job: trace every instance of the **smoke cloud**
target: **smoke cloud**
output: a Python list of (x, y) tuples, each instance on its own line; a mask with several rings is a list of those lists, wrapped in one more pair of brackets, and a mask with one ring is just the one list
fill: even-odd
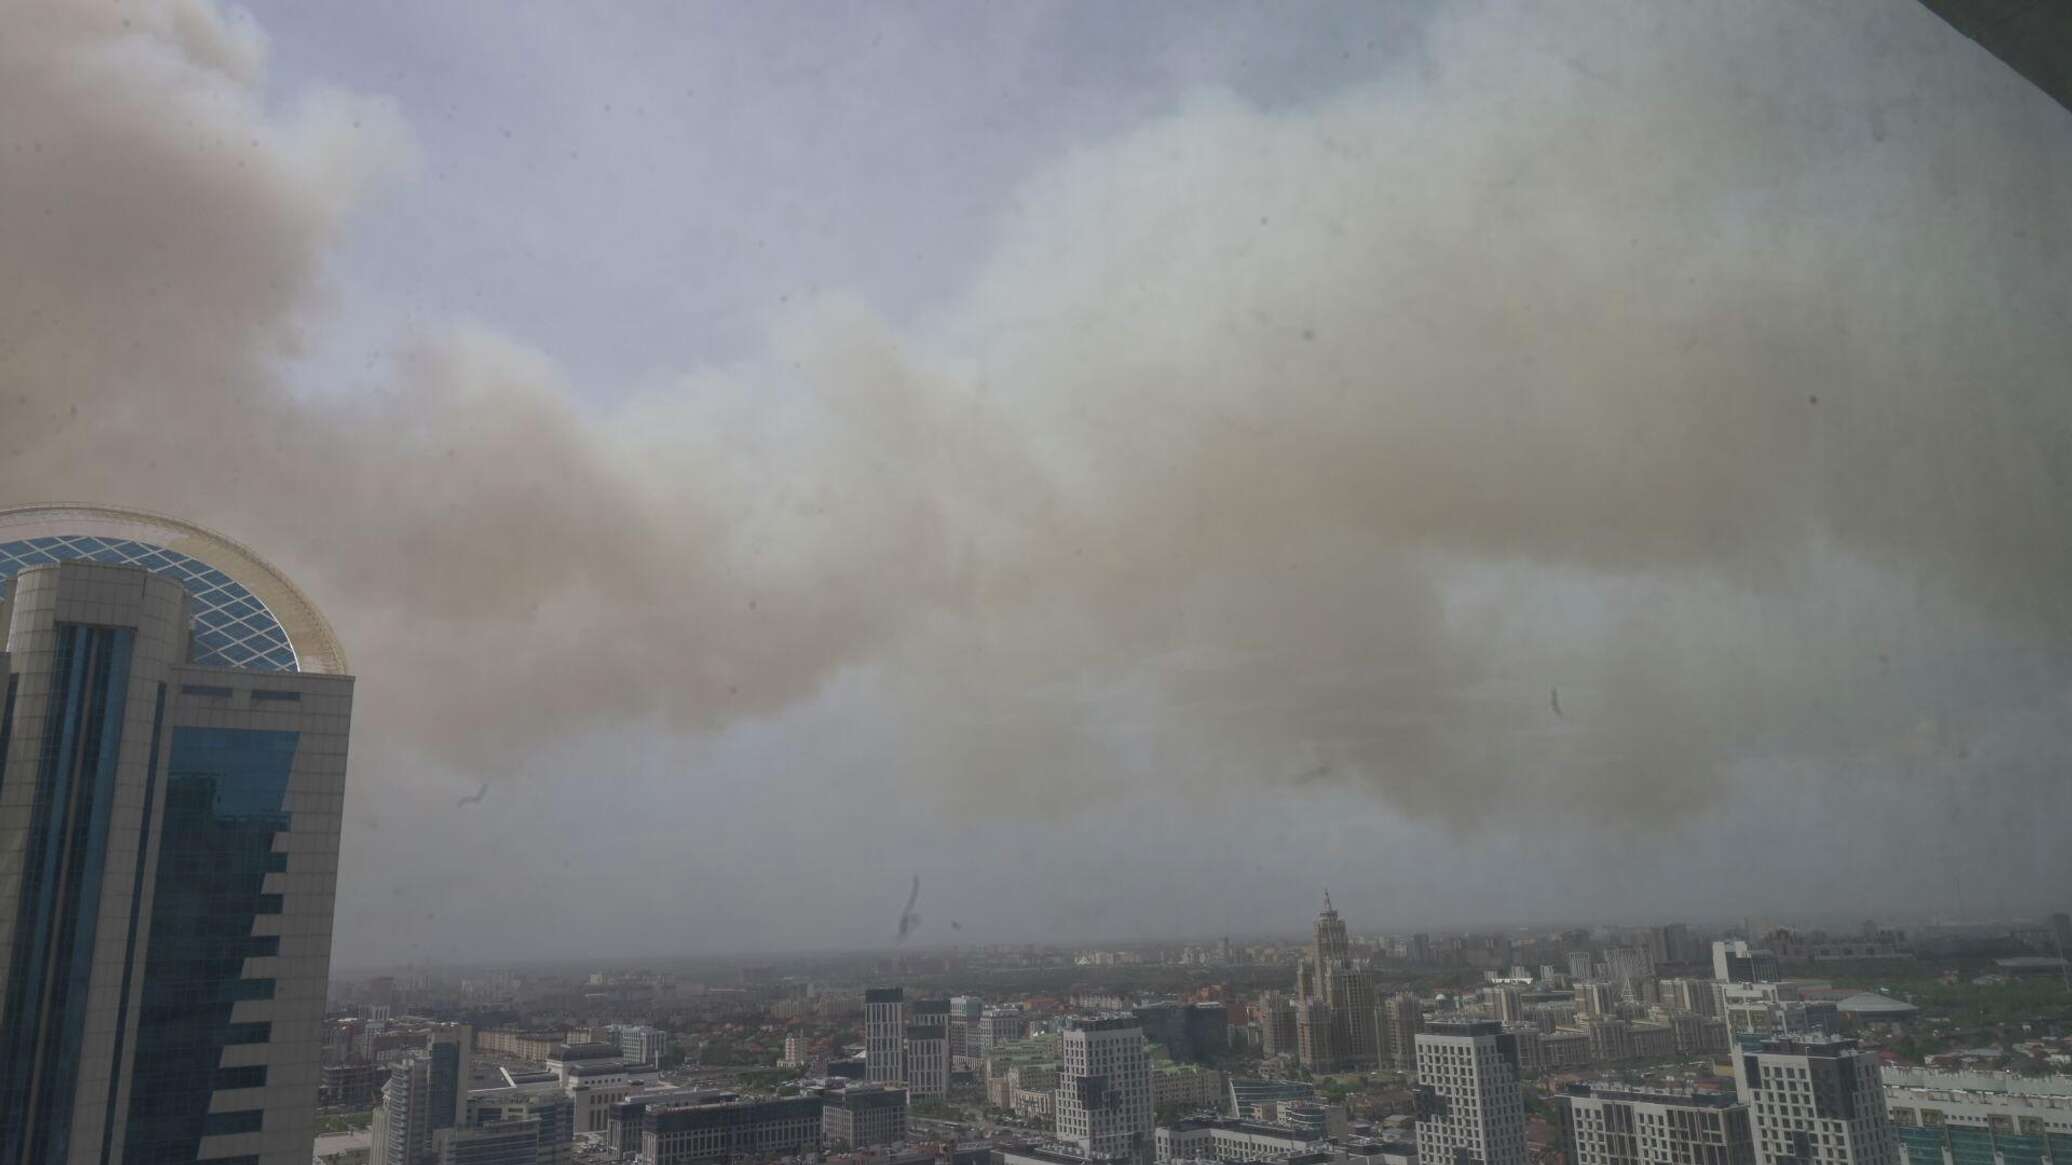
[[(1911, 3), (1488, 6), (1449, 13), (1402, 77), (1297, 108), (1265, 111), (1220, 92), (1063, 158), (1023, 186), (964, 292), (924, 319), (893, 322), (836, 293), (794, 310), (754, 361), (698, 370), (604, 408), (539, 350), (458, 318), (425, 324), (353, 384), (307, 385), (283, 372), (336, 312), (325, 267), (361, 207), (423, 164), (400, 111), (380, 98), (322, 90), (270, 105), (260, 30), (201, 0), (118, 6), (31, 1), (7, 15), (0, 67), (0, 498), (137, 504), (196, 519), (266, 550), (327, 609), (362, 675), (355, 780), (406, 782), (434, 768), (494, 781), (561, 738), (624, 728), (696, 735), (783, 713), (841, 680), (874, 694), (918, 794), (970, 814), (1059, 812), (1144, 782), (1191, 794), (1324, 783), (1370, 790), (1403, 814), (1461, 826), (1548, 808), (1647, 823), (1702, 809), (1750, 755), (1885, 772), (1905, 796), (1925, 734), (1945, 758), (1999, 707), (2061, 709), (2068, 689), (2072, 323), (2072, 117)], [(1964, 777), (2016, 797), (2051, 779), (2032, 766)]]

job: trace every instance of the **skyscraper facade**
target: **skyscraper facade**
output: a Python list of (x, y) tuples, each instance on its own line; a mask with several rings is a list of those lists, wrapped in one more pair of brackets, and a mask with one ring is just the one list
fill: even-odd
[(1516, 1040), (1496, 1021), (1435, 1021), (1416, 1037), (1417, 1085), (1415, 1093), (1418, 1161), (1425, 1162), (1476, 1162), (1482, 1165), (1524, 1165), (1526, 1158), (1524, 1105)]
[(1367, 968), (1353, 965), (1346, 926), (1325, 892), (1323, 908), (1314, 923), (1312, 949), (1298, 970), (1297, 985), (1298, 1040), (1302, 1064), (1313, 1069), (1327, 1069), (1372, 1063), (1376, 1052), (1373, 981)]
[(0, 943), (0, 1165), (229, 1160), (300, 1165), (311, 1155), (353, 680), (329, 626), (294, 585), (250, 551), (200, 528), (147, 514), (85, 507), (0, 509)]
[(1416, 1062), (1416, 1037), (1423, 1029), (1422, 1001), (1414, 993), (1400, 992), (1389, 998), (1378, 1021), (1384, 1032), (1388, 1058), (1399, 1069), (1412, 1069)]
[(1152, 1097), (1151, 1062), (1140, 1021), (1128, 1014), (1066, 1020), (1060, 1043), (1060, 1066), (1056, 1098), (1056, 1129), (1059, 1139), (1077, 1146), (1088, 1159), (1148, 1164), (1152, 1155), (1155, 1110)]
[(951, 1005), (947, 999), (911, 1001), (908, 1005), (909, 1021), (902, 1053), (904, 1073), (911, 1094), (916, 1097), (938, 1097), (946, 1094), (950, 1062), (950, 1027)]
[(904, 1052), (908, 1022), (907, 1004), (901, 987), (867, 989), (865, 993), (865, 1077), (867, 1081), (882, 1083), (901, 1081), (905, 1078)]
[(1732, 1056), (1738, 1097), (1751, 1111), (1758, 1165), (1899, 1165), (1899, 1141), (1890, 1121), (1877, 1054), (1860, 1049), (1854, 1040), (1818, 1033), (1770, 1036), (1743, 1033)]

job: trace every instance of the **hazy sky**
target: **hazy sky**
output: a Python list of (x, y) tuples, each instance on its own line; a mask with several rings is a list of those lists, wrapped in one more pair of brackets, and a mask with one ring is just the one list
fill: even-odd
[(1298, 930), (1327, 882), (1357, 930), (1559, 919), (2035, 912), (2072, 906), (2072, 523), (2072, 117), (1911, 0), (1832, 3), (596, 5), (29, 2), (0, 34), (0, 499), (142, 504), (219, 528), (273, 556), (332, 615), (360, 676), (334, 960), (482, 959), (890, 945), (910, 875), (921, 875), (924, 942), (1091, 939)]

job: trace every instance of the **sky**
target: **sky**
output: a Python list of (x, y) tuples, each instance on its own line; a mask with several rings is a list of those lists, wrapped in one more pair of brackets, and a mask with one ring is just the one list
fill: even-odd
[(1911, 0), (1782, 3), (556, 5), (28, 0), (0, 36), (0, 499), (144, 505), (257, 546), (325, 608), (359, 674), (333, 962), (340, 965), (891, 947), (910, 877), (921, 877), (919, 945), (1298, 932), (1328, 887), (1356, 930), (1691, 919), (2018, 916), (2068, 907), (2072, 739), (2072, 279), (2072, 116)]

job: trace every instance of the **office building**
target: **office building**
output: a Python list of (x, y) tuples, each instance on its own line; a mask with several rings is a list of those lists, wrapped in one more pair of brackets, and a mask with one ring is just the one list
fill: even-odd
[(955, 996), (950, 1001), (950, 1053), (952, 1061), (973, 1059), (981, 1054), (981, 1036), (980, 1029), (985, 1008), (984, 1001), (978, 996)]
[(1027, 1014), (1020, 1005), (996, 1005), (985, 1008), (980, 1018), (979, 1037), (980, 1056), (989, 1053), (996, 1045), (1018, 1041), (1027, 1037), (1029, 1022)]
[(1371, 1064), (1376, 1052), (1373, 981), (1368, 969), (1352, 964), (1346, 924), (1333, 906), (1327, 890), (1322, 909), (1313, 924), (1313, 939), (1308, 957), (1298, 968), (1296, 987), (1299, 1059), (1308, 1068), (1322, 1070)]
[(1695, 950), (1687, 925), (1678, 923), (1649, 928), (1647, 935), (1647, 949), (1652, 963), (1658, 966), (1666, 964), (1691, 962)]
[(1772, 1033), (1837, 1033), (1840, 1029), (1840, 1011), (1834, 1000), (1806, 1000), (1799, 984), (1787, 981), (1749, 983), (1723, 982), (1714, 984), (1716, 1008), (1724, 1023), (1730, 1047), (1736, 1038), (1745, 1034), (1766, 1035)]
[(430, 1125), (435, 1129), (448, 1128), (464, 1121), (466, 1095), (471, 1086), (473, 1029), (464, 1023), (439, 1026), (429, 1034), (426, 1047), (431, 1095)]
[(1568, 955), (1569, 977), (1575, 981), (1582, 981), (1594, 978), (1594, 966), (1591, 951), (1571, 951)]
[(1257, 1007), (1262, 1057), (1297, 1056), (1299, 1048), (1298, 1016), (1295, 1002), (1277, 992), (1267, 992)]
[(1522, 992), (1516, 986), (1501, 986), (1487, 987), (1482, 990), (1484, 1004), (1495, 1018), (1506, 1024), (1521, 1023), (1524, 1019)]
[(864, 1084), (841, 1089), (830, 1089), (822, 1094), (822, 1139), (830, 1151), (904, 1143), (908, 1134), (908, 1092), (903, 1089)]
[(670, 1051), (669, 1034), (656, 1027), (645, 1025), (622, 1025), (611, 1030), (620, 1056), (631, 1064), (658, 1064)]
[(765, 1159), (818, 1151), (823, 1121), (823, 1099), (817, 1095), (768, 1100), (648, 1106), (641, 1115), (641, 1159), (648, 1165), (702, 1165), (748, 1158)]
[(1055, 1130), (1059, 1139), (1073, 1145), (1090, 1159), (1144, 1163), (1152, 1157), (1154, 1116), (1150, 1060), (1140, 1024), (1132, 1015), (1111, 1015), (1065, 1020), (1060, 1043), (1061, 1064), (1056, 1095)]
[(1476, 1162), (1482, 1165), (1525, 1165), (1525, 1115), (1516, 1040), (1494, 1021), (1431, 1021), (1416, 1038), (1417, 1084), (1415, 1092), (1418, 1159), (1422, 1162)]
[(521, 1122), (529, 1126), (534, 1134), (531, 1162), (535, 1165), (567, 1165), (574, 1160), (574, 1142), (577, 1129), (575, 1100), (552, 1082), (473, 1091), (464, 1098), (464, 1124), (467, 1129), (479, 1129)]
[(423, 1165), (434, 1157), (432, 1113), (438, 1107), (433, 1098), (433, 1079), (430, 1056), (415, 1051), (392, 1066), (389, 1077), (383, 1088), (381, 1103), (373, 1110), (371, 1124), (370, 1165)]
[(1886, 1067), (1880, 1072), (1888, 1111), (1905, 1165), (1971, 1165), (1976, 1162), (2005, 1162), (2009, 1165), (2072, 1165), (2072, 1076), (2025, 1077), (2011, 1073)]
[(946, 1093), (950, 1066), (950, 1002), (944, 1000), (919, 1000), (910, 1002), (906, 1042), (902, 1055), (906, 1083), (914, 1097), (940, 1097)]
[(1721, 982), (1751, 983), (1775, 980), (1780, 977), (1780, 966), (1775, 952), (1754, 948), (1744, 940), (1714, 941), (1712, 948), (1714, 979)]
[(904, 1053), (908, 1024), (907, 1005), (902, 987), (867, 989), (865, 993), (865, 1079), (878, 1083), (900, 1082), (905, 1079)]
[(1399, 992), (1391, 997), (1384, 1006), (1379, 1022), (1385, 1029), (1389, 1056), (1395, 1067), (1405, 1070), (1414, 1069), (1416, 1062), (1416, 1037), (1423, 1029), (1422, 1001), (1412, 992)]
[(312, 603), (252, 552), (198, 527), (137, 513), (82, 506), (0, 509), (0, 1034), (0, 1165), (247, 1158), (262, 1165), (305, 1165), (312, 1147), (352, 685), (341, 650)]
[(1680, 1092), (1601, 1084), (1571, 1084), (1557, 1100), (1561, 1113), (1564, 1143), (1570, 1165), (1756, 1165), (1748, 1106), (1735, 1097), (1721, 1094)]
[(1899, 1165), (1899, 1143), (1888, 1114), (1876, 1054), (1859, 1049), (1855, 1041), (1820, 1034), (1772, 1036), (1740, 1035), (1732, 1058), (1738, 1097), (1751, 1111), (1758, 1165)]

